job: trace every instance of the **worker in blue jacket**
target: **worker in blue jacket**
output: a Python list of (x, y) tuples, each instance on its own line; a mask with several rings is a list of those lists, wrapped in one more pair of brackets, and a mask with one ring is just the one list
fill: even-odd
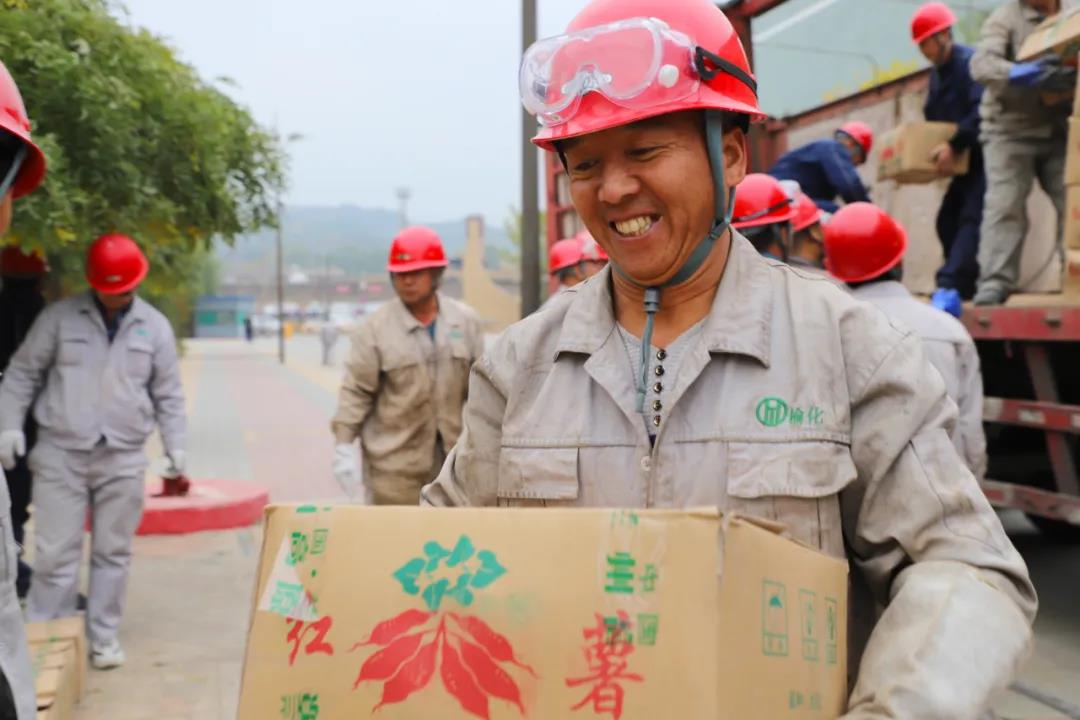
[(824, 139), (804, 145), (783, 155), (767, 173), (780, 180), (792, 180), (798, 183), (802, 191), (814, 200), (818, 207), (831, 214), (839, 208), (835, 198), (840, 197), (845, 203), (869, 201), (868, 192), (856, 171), (856, 166), (864, 163), (869, 155), (873, 140), (872, 130), (865, 123), (855, 121), (846, 123), (837, 130), (833, 139)]
[(932, 154), (941, 177), (952, 176), (957, 158), (966, 150), (971, 153), (968, 173), (953, 178), (944, 197), (936, 220), (936, 230), (942, 246), (944, 261), (936, 276), (937, 289), (932, 297), (933, 305), (959, 316), (960, 299), (970, 299), (974, 293), (979, 270), (977, 256), (986, 184), (982, 152), (979, 143), (979, 108), (984, 88), (971, 78), (970, 64), (974, 49), (954, 42), (952, 31), (957, 19), (948, 6), (940, 2), (928, 2), (917, 10), (911, 21), (912, 38), (922, 53), (933, 65), (924, 113), (926, 120), (956, 123), (958, 127), (954, 137), (936, 147)]

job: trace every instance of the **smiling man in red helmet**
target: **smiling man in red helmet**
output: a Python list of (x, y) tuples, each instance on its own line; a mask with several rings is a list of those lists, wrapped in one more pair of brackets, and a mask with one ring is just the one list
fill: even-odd
[(784, 522), (795, 538), (852, 562), (854, 586), (850, 664), (858, 672), (848, 717), (973, 717), (984, 708), (992, 691), (1008, 682), (1028, 647), (1036, 599), (1024, 565), (948, 438), (957, 411), (922, 353), (919, 338), (832, 285), (761, 257), (744, 237), (729, 230), (730, 192), (746, 175), (746, 123), (761, 116), (745, 54), (727, 18), (708, 0), (593, 0), (562, 36), (540, 41), (526, 52), (520, 73), (524, 104), (542, 123), (536, 143), (561, 155), (569, 176), (572, 200), (589, 230), (611, 257), (611, 269), (565, 294), (566, 300), (509, 328), (473, 368), (463, 433), (436, 481), (424, 489), (424, 502), (434, 505), (665, 507), (713, 506)]
[(167, 318), (135, 294), (150, 265), (134, 239), (111, 233), (96, 240), (87, 253), (86, 276), (92, 290), (52, 304), (42, 312), (11, 361), (0, 388), (0, 459), (6, 467), (27, 450), (22, 421), (30, 409), (38, 426), (37, 442), (28, 458), (34, 477), (35, 570), (27, 604), (27, 618), (35, 622), (75, 615), (85, 522), (89, 511), (92, 523), (87, 625), (93, 666), (103, 670), (118, 667), (126, 660), (118, 639), (130, 566), (132, 541), (142, 514), (147, 462), (143, 448), (156, 423), (168, 457), (167, 478), (183, 473), (186, 441), (186, 416), (174, 335)]

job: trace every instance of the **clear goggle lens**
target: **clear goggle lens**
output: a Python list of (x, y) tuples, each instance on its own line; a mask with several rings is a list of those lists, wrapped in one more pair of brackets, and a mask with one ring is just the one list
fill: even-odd
[(546, 126), (555, 126), (572, 118), (586, 93), (597, 92), (616, 105), (629, 109), (645, 108), (686, 98), (698, 89), (701, 80), (694, 66), (695, 45), (689, 37), (668, 27), (665, 22), (652, 18), (634, 18), (538, 41), (525, 52), (520, 71), (520, 91), (524, 107)]

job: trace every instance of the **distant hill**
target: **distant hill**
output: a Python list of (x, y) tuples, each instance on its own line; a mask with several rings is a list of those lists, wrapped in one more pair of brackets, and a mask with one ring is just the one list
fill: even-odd
[[(284, 214), (284, 247), (286, 264), (318, 269), (325, 264), (341, 268), (351, 275), (379, 272), (384, 268), (390, 241), (399, 229), (398, 213), (392, 210), (347, 205), (334, 207), (316, 206), (301, 206), (287, 207)], [(272, 270), (274, 262), (274, 230), (265, 230), (254, 235), (238, 238), (232, 248), (221, 243), (217, 253), (222, 265), (222, 276), (264, 276)], [(451, 257), (462, 256), (465, 245), (465, 218), (428, 224), (440, 234)], [(488, 223), (485, 230), (487, 254), (490, 259), (501, 249), (509, 249), (511, 244), (501, 224), (493, 225)]]

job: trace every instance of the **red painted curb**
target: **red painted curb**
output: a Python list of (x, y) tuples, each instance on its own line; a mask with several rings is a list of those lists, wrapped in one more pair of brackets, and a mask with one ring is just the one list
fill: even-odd
[(189, 495), (181, 497), (153, 497), (161, 489), (157, 484), (148, 486), (143, 515), (137, 535), (182, 534), (210, 530), (216, 530), (246, 527), (262, 520), (264, 509), (269, 502), (269, 494), (266, 488), (253, 483), (231, 480), (193, 480)]

